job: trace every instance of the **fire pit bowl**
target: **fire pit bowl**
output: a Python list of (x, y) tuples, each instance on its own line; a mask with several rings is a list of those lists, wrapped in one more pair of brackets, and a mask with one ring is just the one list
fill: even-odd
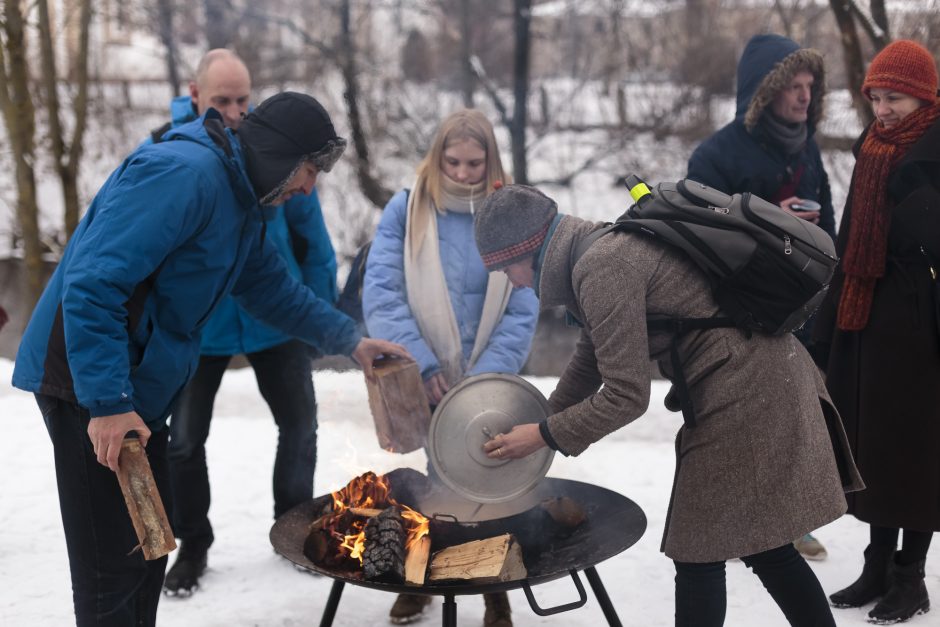
[[(646, 530), (646, 517), (638, 505), (623, 495), (592, 484), (562, 479), (544, 478), (538, 487), (540, 493), (569, 498), (578, 503), (586, 514), (586, 521), (564, 537), (554, 537), (535, 546), (524, 537), (520, 537), (527, 574), (526, 578), (493, 583), (431, 582), (418, 586), (367, 581), (345, 570), (327, 568), (313, 562), (302, 552), (310, 523), (320, 514), (324, 502), (321, 497), (299, 505), (277, 519), (270, 532), (270, 540), (276, 552), (300, 567), (333, 578), (334, 584), (321, 623), (321, 627), (331, 626), (345, 582), (387, 592), (444, 596), (442, 625), (456, 625), (456, 605), (453, 598), (458, 595), (472, 595), (523, 588), (535, 614), (548, 615), (582, 607), (587, 599), (577, 572), (584, 571), (610, 625), (621, 624), (595, 569), (595, 565), (620, 553), (637, 542)], [(531, 592), (531, 586), (560, 578), (571, 575), (580, 596), (579, 601), (548, 609), (540, 608)], [(489, 531), (500, 528), (500, 520), (485, 521)], [(479, 524), (456, 521), (451, 524), (471, 526)]]

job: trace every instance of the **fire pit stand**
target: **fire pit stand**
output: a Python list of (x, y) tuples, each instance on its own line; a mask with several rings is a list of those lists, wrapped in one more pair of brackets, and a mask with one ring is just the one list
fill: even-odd
[[(587, 595), (577, 571), (584, 572), (609, 625), (618, 627), (621, 623), (594, 565), (620, 553), (637, 542), (646, 529), (646, 518), (639, 506), (624, 496), (596, 485), (563, 479), (545, 478), (540, 486), (546, 493), (575, 500), (585, 511), (587, 519), (567, 537), (551, 540), (538, 554), (528, 557), (525, 563), (528, 573), (525, 579), (491, 583), (470, 583), (462, 582), (430, 583), (420, 586), (366, 581), (345, 571), (331, 569), (314, 563), (302, 553), (308, 525), (315, 519), (315, 500), (299, 505), (278, 518), (270, 532), (270, 539), (275, 551), (300, 567), (329, 577), (334, 580), (320, 623), (321, 627), (332, 625), (346, 583), (387, 592), (443, 596), (442, 623), (443, 627), (457, 627), (456, 596), (481, 594), (522, 588), (533, 612), (543, 617), (580, 608), (587, 603)], [(579, 600), (551, 608), (541, 608), (533, 597), (532, 586), (566, 576), (571, 577), (578, 592)], [(519, 537), (520, 543), (526, 547), (527, 538)]]

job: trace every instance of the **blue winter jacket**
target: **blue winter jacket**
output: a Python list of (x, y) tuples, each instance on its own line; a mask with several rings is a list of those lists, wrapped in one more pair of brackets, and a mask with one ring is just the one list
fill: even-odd
[[(369, 335), (403, 344), (416, 359), (425, 380), (441, 370), (433, 351), (422, 337), (408, 303), (404, 274), (404, 242), (407, 208), (407, 192), (401, 191), (392, 198), (385, 208), (369, 253), (363, 289), (363, 313)], [(441, 261), (463, 348), (464, 360), (469, 361), (483, 309), (488, 276), (475, 244), (472, 214), (446, 212), (437, 216)], [(527, 359), (538, 315), (538, 302), (532, 289), (513, 289), (507, 308), (475, 365), (467, 372), (468, 376), (483, 373), (518, 373)]]
[[(766, 77), (773, 75), (763, 89), (776, 89), (791, 78), (792, 65), (800, 55), (800, 47), (790, 39), (777, 35), (759, 35), (751, 39), (742, 54), (737, 71), (737, 108), (735, 120), (718, 131), (697, 147), (689, 160), (687, 177), (730, 194), (749, 192), (776, 203), (785, 198), (775, 198), (794, 173), (801, 172), (794, 196), (819, 202), (821, 206), (819, 226), (835, 239), (835, 222), (829, 183), (813, 133), (821, 111), (823, 88), (822, 76), (816, 76), (813, 100), (810, 106), (807, 142), (801, 151), (789, 157), (779, 144), (765, 133), (759, 124), (750, 131), (745, 124), (745, 116)], [(771, 95), (764, 93), (761, 103)]]
[(162, 428), (175, 398), (197, 367), (201, 331), (222, 300), (231, 293), (253, 315), (331, 354), (350, 354), (361, 339), (352, 320), (315, 295), (289, 273), (274, 245), (262, 235), (260, 208), (246, 174), (240, 144), (213, 109), (200, 119), (169, 131), (164, 142), (135, 150), (102, 186), (71, 239), (32, 316), (19, 348), (13, 376), (13, 386), (77, 402), (88, 409), (93, 418), (135, 410), (154, 431)]
[[(336, 279), (337, 263), (334, 249), (325, 224), (316, 189), (308, 196), (295, 196), (279, 207), (265, 210), (266, 223), (266, 236), (277, 249), (292, 275), (309, 287), (320, 297), (332, 303), (336, 302), (338, 295)], [(208, 355), (229, 355), (257, 352), (283, 343), (291, 338), (276, 329), (253, 318), (232, 297), (223, 300), (206, 324), (202, 334), (201, 353)], [(190, 96), (180, 96), (173, 99), (170, 106), (172, 129), (197, 118)]]

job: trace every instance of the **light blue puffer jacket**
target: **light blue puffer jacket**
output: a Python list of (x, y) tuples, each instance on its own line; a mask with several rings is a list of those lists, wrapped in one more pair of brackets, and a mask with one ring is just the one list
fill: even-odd
[[(425, 380), (441, 370), (437, 359), (421, 335), (408, 303), (404, 277), (404, 240), (407, 209), (407, 192), (401, 191), (392, 198), (384, 209), (368, 258), (363, 291), (363, 312), (369, 335), (403, 344), (416, 359)], [(472, 214), (446, 212), (438, 215), (438, 228), (442, 266), (463, 347), (464, 360), (468, 360), (472, 351), (483, 308), (488, 276), (475, 244)], [(532, 289), (514, 289), (508, 305), (487, 346), (467, 376), (488, 372), (517, 374), (527, 359), (538, 316), (538, 302)]]

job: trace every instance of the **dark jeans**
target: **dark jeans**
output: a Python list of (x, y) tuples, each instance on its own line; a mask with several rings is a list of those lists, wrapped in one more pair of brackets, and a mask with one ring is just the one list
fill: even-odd
[[(53, 444), (58, 491), (68, 554), (77, 626), (113, 626), (117, 627), (155, 625), (167, 557), (147, 562), (139, 550), (131, 553), (138, 541), (115, 473), (98, 463), (87, 433), (89, 415), (86, 409), (68, 401), (37, 394), (37, 400)], [(169, 480), (166, 466), (167, 434), (165, 430), (151, 434), (146, 451), (160, 495), (169, 495)], [(164, 503), (169, 515), (173, 504), (164, 496)]]
[[(269, 406), (279, 430), (278, 442), (273, 474), (274, 516), (279, 516), (293, 507), (311, 498), (316, 457), (317, 408), (311, 374), (310, 350), (303, 342), (290, 341), (268, 349), (246, 355), (254, 371), (261, 394)], [(205, 449), (211, 422), (215, 397), (231, 356), (201, 356), (196, 374), (183, 391), (170, 421), (169, 461), (175, 513), (173, 524), (177, 537), (196, 547), (208, 548), (214, 538), (208, 515), (211, 497)]]
[[(754, 571), (784, 614), (790, 625), (797, 627), (836, 627), (827, 599), (817, 578), (806, 562), (791, 543), (780, 547), (742, 558), (743, 562)], [(726, 608), (725, 562), (699, 563), (686, 563), (676, 561), (676, 622), (676, 627), (718, 627), (724, 624)]]

